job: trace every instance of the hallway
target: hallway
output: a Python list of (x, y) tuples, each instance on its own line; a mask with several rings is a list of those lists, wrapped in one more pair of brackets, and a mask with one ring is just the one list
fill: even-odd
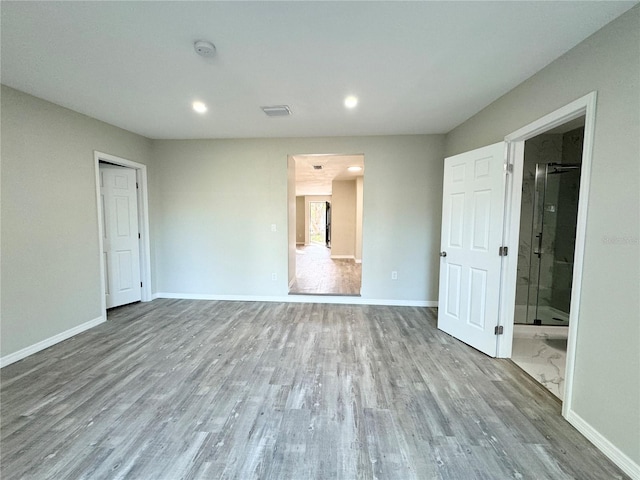
[(331, 259), (331, 250), (323, 245), (296, 246), (296, 278), (290, 290), (289, 294), (334, 295), (359, 296), (361, 285), (361, 264), (351, 259)]

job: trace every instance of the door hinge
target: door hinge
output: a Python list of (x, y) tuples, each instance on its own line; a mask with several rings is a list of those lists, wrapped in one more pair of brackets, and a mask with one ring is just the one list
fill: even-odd
[(509, 173), (513, 173), (513, 164), (507, 163), (505, 161), (504, 167), (504, 171), (509, 174)]
[(141, 283), (140, 281), (140, 287), (144, 286), (143, 285), (142, 281)]
[(140, 239), (141, 239), (141, 235), (139, 232), (138, 237)]
[(508, 254), (508, 247), (506, 246), (500, 246), (499, 249), (499, 256), (507, 256)]
[(494, 329), (494, 334), (497, 335), (502, 335), (504, 332), (504, 327), (502, 326), (496, 326)]
[(139, 185), (137, 181), (136, 183), (136, 189), (140, 188), (139, 187)]

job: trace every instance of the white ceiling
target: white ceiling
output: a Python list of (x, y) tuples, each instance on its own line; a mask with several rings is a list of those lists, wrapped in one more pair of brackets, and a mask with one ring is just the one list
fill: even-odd
[[(92, 2), (1, 2), (1, 83), (151, 138), (216, 138), (446, 133), (637, 3), (620, 1), (406, 2), (240, 2), (158, 2), (154, 1)], [(218, 53), (212, 60), (196, 56), (192, 44), (200, 38), (214, 42)], [(289, 104), (294, 115), (284, 118), (267, 118), (259, 106)], [(361, 99), (355, 110), (345, 110), (342, 99), (352, 93)], [(209, 110), (203, 117), (190, 110), (195, 99), (208, 103)]]
[[(364, 175), (364, 155), (294, 155), (295, 166), (296, 195), (332, 195), (332, 184), (333, 180), (350, 180)], [(351, 166), (358, 166), (362, 169), (357, 172), (351, 172), (347, 169)], [(313, 166), (322, 166), (320, 170), (314, 169)]]

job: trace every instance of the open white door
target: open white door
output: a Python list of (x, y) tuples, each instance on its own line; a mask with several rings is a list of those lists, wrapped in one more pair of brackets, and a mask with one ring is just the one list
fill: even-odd
[(502, 256), (501, 251), (503, 232), (505, 191), (505, 144), (502, 142), (445, 159), (444, 173), (438, 320), (438, 328), (494, 358), (497, 354), (496, 327), (498, 323)]
[(105, 285), (106, 309), (142, 300), (141, 299), (139, 237), (136, 184), (136, 173), (134, 169), (121, 167), (100, 165), (100, 178), (103, 227), (103, 249), (105, 269)]

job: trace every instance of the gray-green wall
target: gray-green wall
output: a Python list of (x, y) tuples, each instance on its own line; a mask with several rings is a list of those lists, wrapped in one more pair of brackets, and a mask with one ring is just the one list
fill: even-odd
[(296, 243), (304, 245), (305, 243), (305, 218), (306, 214), (305, 203), (305, 196), (296, 196)]
[(1, 261), (1, 356), (5, 356), (100, 317), (101, 309), (100, 257), (98, 242), (94, 149), (145, 164), (149, 162), (151, 144), (150, 140), (7, 87), (1, 86), (1, 145), (2, 165), (1, 188)]
[[(154, 168), (161, 194), (153, 206), (158, 213), (158, 220), (152, 229), (157, 239), (156, 264), (157, 292), (173, 294), (212, 295), (287, 296), (287, 155), (315, 153), (364, 153), (367, 167), (364, 183), (362, 298), (422, 302), (437, 301), (439, 237), (440, 233), (444, 135), (395, 136), (212, 140), (166, 140), (153, 142)], [(392, 270), (398, 271), (398, 281), (392, 281), (389, 276)], [(271, 224), (276, 224), (277, 232), (271, 232)], [(277, 281), (272, 281), (272, 272), (277, 274)]]
[(640, 7), (636, 6), (519, 86), (449, 133), (446, 142), (447, 155), (452, 155), (502, 140), (504, 136), (594, 90), (598, 93), (583, 278), (573, 392), (573, 411), (633, 461), (640, 465), (640, 245)]

